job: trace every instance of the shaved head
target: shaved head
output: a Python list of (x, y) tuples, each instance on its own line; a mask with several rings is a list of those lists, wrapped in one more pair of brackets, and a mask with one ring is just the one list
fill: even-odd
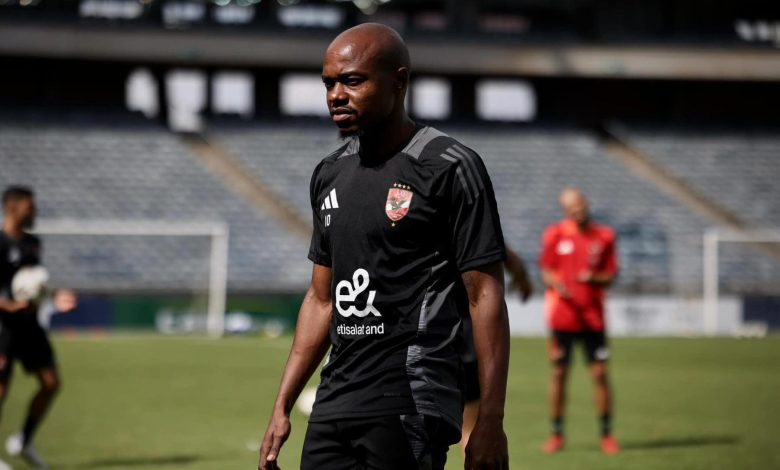
[(578, 188), (572, 187), (566, 187), (561, 193), (559, 197), (559, 203), (566, 217), (576, 222), (578, 225), (583, 226), (587, 224), (590, 218), (588, 201), (585, 195)]
[(583, 202), (587, 204), (587, 199), (580, 189), (573, 187), (568, 187), (561, 191), (559, 198), (559, 202), (562, 207), (568, 204), (575, 203), (581, 203)]
[(377, 136), (385, 133), (388, 127), (397, 128), (408, 120), (404, 106), (404, 101), (409, 83), (409, 54), (405, 42), (395, 30), (377, 23), (365, 23), (346, 30), (336, 37), (327, 48), (323, 63), (322, 79), (327, 91), (326, 97), (329, 110), (343, 137), (356, 135), (363, 136), (373, 131)]
[(340, 54), (347, 54), (363, 56), (372, 60), (374, 64), (384, 71), (393, 72), (402, 67), (409, 69), (410, 65), (409, 53), (406, 44), (398, 33), (390, 27), (377, 23), (364, 23), (346, 30), (337, 36), (331, 43), (325, 55), (333, 53)]

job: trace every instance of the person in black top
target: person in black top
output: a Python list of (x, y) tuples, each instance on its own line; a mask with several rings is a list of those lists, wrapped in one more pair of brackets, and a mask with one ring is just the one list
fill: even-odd
[(479, 416), (466, 451), (466, 469), (506, 469), (509, 465), (503, 422), (509, 352), (508, 321), (503, 289), (504, 243), (492, 185), (482, 160), (475, 152), (436, 129), (412, 122), (403, 106), (409, 79), (409, 55), (401, 37), (391, 28), (369, 22), (340, 33), (326, 51), (322, 73), (328, 108), (346, 143), (315, 167), (309, 188), (314, 227), (309, 255), (314, 264), (311, 284), (300, 310), (294, 341), (260, 452), (259, 469), (278, 469), (277, 457), (290, 431), (289, 414), (301, 390), (330, 347), (307, 430), (301, 462), (301, 469), (443, 469), (448, 446), (460, 440), (462, 417), (461, 317), (470, 315), (480, 375), (481, 402)]
[[(41, 386), (31, 401), (22, 431), (9, 437), (6, 443), (6, 449), (10, 455), (21, 455), (34, 467), (45, 468), (46, 464), (32, 445), (33, 436), (60, 387), (60, 380), (53, 351), (45, 331), (38, 322), (36, 304), (29, 301), (14, 300), (11, 286), (14, 276), (21, 267), (40, 265), (41, 253), (40, 239), (24, 231), (33, 226), (36, 213), (33, 193), (29, 188), (14, 186), (6, 189), (1, 197), (4, 216), (0, 240), (0, 407), (8, 391), (14, 361), (19, 360), (28, 373), (34, 373)], [(75, 295), (71, 291), (62, 290), (55, 293), (54, 304), (59, 311), (69, 311), (76, 307)]]

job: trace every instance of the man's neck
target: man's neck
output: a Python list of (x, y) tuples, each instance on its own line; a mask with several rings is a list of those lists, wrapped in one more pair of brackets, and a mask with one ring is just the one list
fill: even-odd
[(409, 140), (415, 132), (416, 125), (408, 116), (404, 115), (399, 119), (393, 119), (387, 124), (367, 131), (359, 137), (361, 158), (367, 159), (367, 161), (375, 163), (385, 161), (397, 153)]
[(24, 232), (21, 226), (14, 221), (10, 219), (6, 218), (3, 223), (2, 231), (10, 238), (17, 240), (22, 238)]

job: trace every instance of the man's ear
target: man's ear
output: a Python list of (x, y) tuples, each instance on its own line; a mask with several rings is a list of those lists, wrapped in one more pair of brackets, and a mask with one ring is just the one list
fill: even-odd
[(405, 67), (400, 67), (396, 72), (395, 83), (396, 89), (401, 92), (405, 92), (408, 89), (410, 76), (409, 69)]

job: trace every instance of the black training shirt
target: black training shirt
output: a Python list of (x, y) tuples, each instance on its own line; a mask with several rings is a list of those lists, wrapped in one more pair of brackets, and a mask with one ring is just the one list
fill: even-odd
[(460, 365), (457, 348), (461, 317), (470, 313), (461, 273), (489, 263), (504, 260), (505, 250), (493, 189), (483, 162), (476, 153), (432, 127), (419, 127), (407, 145), (389, 160), (373, 164), (361, 154), (357, 137), (323, 160), (314, 171), (310, 188), (314, 227), (309, 256), (314, 263), (332, 268), (333, 320), (330, 329), (331, 351), (323, 369), (311, 421), (399, 414), (420, 413), (439, 417), (452, 427), (453, 436), (460, 436), (462, 401), (459, 387)]
[[(4, 231), (0, 230), (0, 298), (13, 299), (11, 286), (13, 278), (20, 268), (27, 266), (32, 266), (40, 264), (41, 243), (38, 237), (25, 232), (20, 240), (16, 240), (8, 236)], [(2, 325), (11, 328), (18, 328), (37, 325), (36, 315), (27, 313), (19, 313), (11, 314), (0, 312), (0, 321)]]

